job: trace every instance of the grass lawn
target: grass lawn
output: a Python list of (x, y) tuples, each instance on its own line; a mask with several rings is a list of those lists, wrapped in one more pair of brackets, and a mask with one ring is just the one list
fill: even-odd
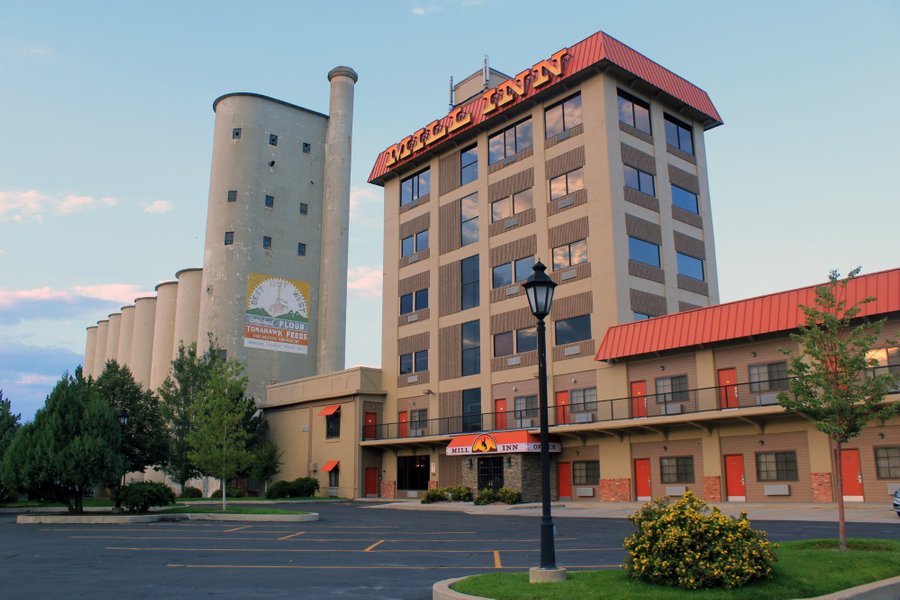
[(812, 597), (826, 594), (878, 580), (900, 575), (900, 542), (891, 540), (860, 540), (849, 540), (850, 549), (846, 552), (837, 551), (837, 540), (816, 540), (780, 543), (774, 576), (769, 580), (753, 583), (736, 590), (713, 590), (691, 591), (647, 584), (627, 578), (621, 570), (570, 572), (566, 583), (528, 584), (528, 573), (495, 573), (476, 576), (451, 586), (456, 591), (499, 600), (526, 600), (621, 599), (661, 600), (688, 598), (757, 600)]
[(209, 513), (218, 514), (258, 514), (281, 515), (292, 515), (309, 514), (305, 511), (296, 511), (265, 507), (255, 507), (235, 506), (229, 505), (227, 509), (223, 512), (220, 506), (180, 506), (159, 510), (158, 512), (164, 514), (205, 514)]

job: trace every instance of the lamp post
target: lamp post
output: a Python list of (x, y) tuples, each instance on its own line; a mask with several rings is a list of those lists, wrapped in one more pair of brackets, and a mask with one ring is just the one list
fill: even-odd
[(128, 418), (128, 413), (125, 407), (123, 406), (120, 411), (118, 418), (120, 426), (121, 437), (120, 438), (120, 453), (123, 457), (123, 472), (120, 485), (119, 492), (116, 499), (116, 508), (121, 509), (121, 491), (125, 484), (125, 479), (127, 472), (127, 461), (124, 456), (124, 436)]
[(544, 318), (549, 315), (552, 303), (554, 290), (557, 284), (545, 273), (546, 267), (539, 260), (533, 267), (533, 273), (523, 285), (525, 289), (531, 311), (537, 319), (537, 335), (539, 378), (538, 384), (540, 420), (541, 470), (541, 493), (542, 503), (540, 568), (530, 568), (529, 577), (531, 583), (554, 582), (566, 580), (565, 569), (557, 568), (555, 558), (554, 527), (551, 516), (549, 439), (545, 323)]

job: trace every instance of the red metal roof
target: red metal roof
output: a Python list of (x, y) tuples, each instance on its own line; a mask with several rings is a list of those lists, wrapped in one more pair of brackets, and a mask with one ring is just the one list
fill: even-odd
[[(815, 289), (820, 286), (816, 285), (772, 294), (611, 327), (607, 330), (594, 360), (607, 360), (616, 359), (794, 329), (806, 320), (799, 305), (811, 306), (815, 304)], [(900, 268), (856, 277), (849, 281), (846, 288), (846, 305), (851, 306), (868, 297), (875, 297), (874, 301), (862, 305), (860, 316), (872, 316), (900, 311)]]
[[(379, 155), (369, 177), (369, 183), (380, 183), (385, 175), (406, 163), (486, 121), (494, 118), (538, 93), (551, 89), (561, 82), (602, 62), (616, 66), (628, 72), (676, 100), (680, 101), (706, 116), (706, 129), (722, 124), (722, 120), (706, 92), (602, 31), (596, 33), (567, 49), (568, 57), (562, 74), (552, 77), (552, 84), (535, 89), (529, 85), (526, 92), (504, 106), (485, 115), (484, 111), (487, 101), (481, 96), (465, 105), (465, 110), (472, 118), (466, 125), (446, 134), (434, 148), (419, 144), (410, 155), (391, 163), (391, 151), (398, 145), (392, 145)], [(451, 127), (452, 120), (449, 114), (439, 120), (444, 128)], [(399, 144), (409, 141), (410, 135)]]

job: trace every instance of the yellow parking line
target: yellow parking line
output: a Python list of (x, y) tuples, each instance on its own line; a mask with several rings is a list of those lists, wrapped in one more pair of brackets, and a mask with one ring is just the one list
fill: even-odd
[(253, 527), (253, 525), (244, 525), (246, 526), (241, 526), (230, 529), (224, 531), (224, 533), (229, 533), (234, 532)]
[(494, 561), (494, 567), (498, 569), (502, 568), (502, 564), (500, 554), (500, 552), (496, 550), (493, 551)]
[(369, 552), (381, 544), (386, 540), (379, 540), (365, 549), (364, 552)]
[(280, 541), (288, 540), (289, 539), (302, 535), (306, 532), (305, 531), (301, 531), (296, 533), (277, 538)]

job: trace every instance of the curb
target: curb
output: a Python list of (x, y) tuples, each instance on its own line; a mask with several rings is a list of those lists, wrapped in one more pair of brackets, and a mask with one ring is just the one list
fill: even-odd
[(475, 596), (455, 591), (449, 587), (453, 584), (468, 577), (459, 577), (457, 578), (452, 578), (439, 581), (433, 584), (432, 589), (432, 600), (490, 600), (480, 596)]
[(255, 522), (298, 522), (319, 521), (319, 513), (310, 513), (299, 515), (275, 514), (271, 515), (253, 514), (232, 514), (194, 513), (192, 514), (161, 514), (139, 515), (92, 515), (88, 514), (76, 515), (21, 514), (17, 516), (16, 524), (125, 524), (159, 522), (192, 521), (224, 521)]

